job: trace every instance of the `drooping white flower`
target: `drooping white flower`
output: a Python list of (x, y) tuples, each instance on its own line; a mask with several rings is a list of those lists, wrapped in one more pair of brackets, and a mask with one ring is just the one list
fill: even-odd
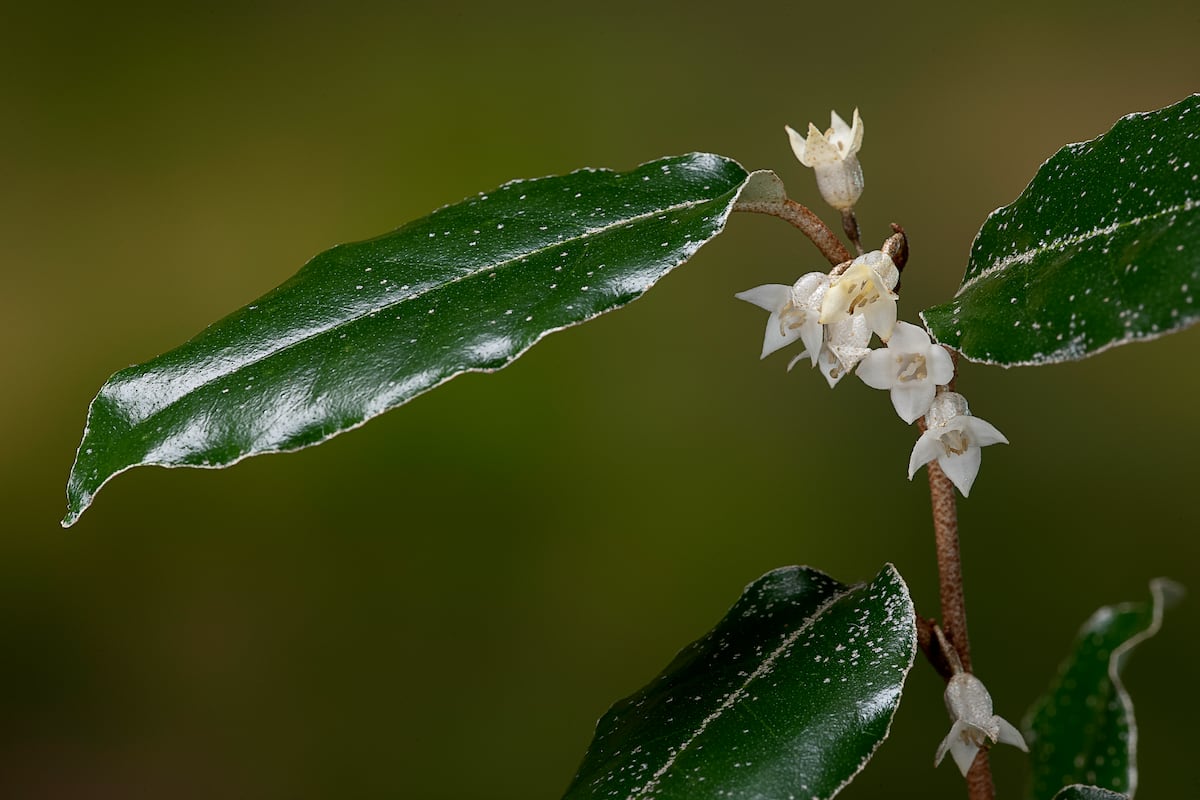
[(932, 344), (929, 335), (921, 328), (906, 322), (898, 322), (887, 342), (887, 346), (870, 352), (857, 367), (857, 374), (867, 385), (873, 388), (889, 390), (894, 407), (901, 419), (910, 425), (928, 411), (935, 397), (936, 386), (948, 384), (954, 376), (953, 360), (943, 347)]
[(926, 430), (917, 441), (910, 456), (909, 473), (910, 480), (920, 467), (935, 460), (965, 498), (968, 494), (979, 470), (981, 460), (980, 447), (1009, 441), (993, 425), (971, 415), (964, 397), (954, 392), (944, 392), (936, 396), (925, 416)]
[(789, 126), (785, 126), (791, 146), (796, 156), (804, 166), (813, 168), (821, 195), (830, 206), (842, 211), (850, 210), (862, 194), (864, 186), (862, 169), (857, 158), (857, 153), (861, 147), (864, 129), (859, 113), (856, 108), (853, 114), (853, 124), (849, 125), (835, 112), (831, 112), (831, 126), (824, 134), (811, 123), (808, 128), (807, 139)]
[(770, 312), (766, 327), (762, 351), (762, 358), (799, 339), (815, 354), (820, 349), (822, 338), (822, 327), (818, 320), (821, 300), (829, 283), (829, 276), (817, 271), (803, 276), (792, 286), (772, 284), (759, 286), (735, 295), (738, 299), (742, 299)]
[[(845, 375), (849, 374), (864, 357), (871, 352), (868, 346), (872, 334), (863, 316), (855, 316), (823, 327), (824, 332), (819, 351), (810, 349), (803, 352), (792, 360), (788, 367), (789, 371), (798, 362), (806, 357), (812, 358), (832, 389)], [(813, 359), (813, 353), (818, 354)]]
[(991, 697), (983, 683), (971, 673), (958, 671), (949, 680), (944, 695), (945, 703), (952, 721), (952, 727), (935, 754), (935, 766), (939, 765), (948, 751), (963, 775), (967, 774), (979, 750), (987, 744), (1003, 743), (1013, 745), (1026, 752), (1028, 748), (1019, 731), (1003, 718), (993, 713), (993, 705)]
[(893, 291), (899, 280), (899, 271), (890, 257), (878, 250), (859, 256), (840, 274), (833, 277), (822, 301), (819, 321), (823, 324), (831, 324), (855, 315), (863, 314), (869, 327), (885, 341), (891, 336), (897, 318), (896, 303), (898, 295)]

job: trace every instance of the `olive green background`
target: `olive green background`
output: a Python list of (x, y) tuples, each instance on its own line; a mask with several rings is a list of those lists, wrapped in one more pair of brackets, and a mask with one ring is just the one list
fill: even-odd
[[(311, 255), (337, 242), (365, 238), (508, 179), (564, 172), (585, 165), (624, 168), (663, 155), (706, 149), (779, 171), (798, 200), (820, 204), (812, 178), (792, 158), (782, 128), (861, 108), (866, 127), (861, 217), (869, 243), (902, 222), (913, 244), (900, 311), (908, 319), (954, 292), (974, 233), (990, 209), (1010, 201), (1059, 145), (1101, 134), (1122, 114), (1167, 105), (1200, 88), (1200, 9), (1186, 2), (1016, 2), (981, 7), (825, 3), (485, 3), (16, 6), (0, 9), (1, 413), (6, 424), (0, 442), (0, 796), (24, 798), (558, 798), (608, 703), (638, 688), (722, 615), (746, 583), (776, 565), (810, 563), (845, 581), (866, 580), (890, 559), (908, 579), (920, 612), (935, 615), (937, 590), (923, 473), (910, 484), (903, 474), (915, 433), (896, 419), (885, 396), (850, 378), (831, 393), (815, 371), (784, 372), (789, 353), (757, 361), (765, 315), (731, 295), (764, 282), (787, 282), (823, 264), (806, 240), (779, 220), (737, 215), (726, 233), (631, 307), (550, 338), (501, 374), (466, 376), (318, 449), (253, 459), (224, 471), (137, 469), (115, 479), (74, 529), (60, 530), (66, 478), (91, 397), (111, 372), (166, 350), (290, 276)], [(1076, 628), (1098, 604), (1145, 597), (1147, 578), (1166, 574), (1200, 590), (1197, 329), (1068, 365), (1010, 370), (965, 365), (959, 388), (1014, 444), (987, 448), (974, 495), (959, 506), (976, 665), (1002, 714), (1015, 721), (1048, 680)], [(1136, 653), (1127, 672), (1140, 723), (1141, 798), (1194, 794), (1196, 600), (1173, 610), (1163, 633)], [(931, 758), (948, 725), (933, 670), (917, 665), (890, 740), (844, 797), (962, 797), (961, 777)], [(1025, 779), (1019, 752), (995, 755), (1001, 797), (1016, 797)]]

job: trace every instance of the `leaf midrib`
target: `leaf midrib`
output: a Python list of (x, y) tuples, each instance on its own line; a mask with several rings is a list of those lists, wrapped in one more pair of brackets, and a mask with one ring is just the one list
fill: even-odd
[[(210, 385), (312, 340), (334, 333), (343, 328), (408, 302), (422, 299), (445, 288), (530, 258), (575, 242), (605, 234), (615, 229), (659, 215), (677, 212), (712, 202), (723, 195), (688, 201), (658, 208), (587, 230), (565, 239), (560, 239), (537, 248), (478, 268), (438, 284), (371, 308), (283, 343), (272, 349), (258, 353), (247, 359), (235, 361), (230, 369), (218, 372), (195, 384), (138, 421), (136, 425), (144, 424), (188, 397)], [(736, 186), (724, 194), (736, 193)]]
[(1048, 244), (1009, 255), (994, 262), (991, 266), (963, 283), (955, 294), (956, 298), (980, 282), (1009, 269), (1015, 264), (1029, 264), (1040, 254), (1054, 251), (1061, 252), (1066, 249), (1105, 235), (1111, 235), (1124, 228), (1141, 225), (1155, 220), (1165, 215), (1191, 211), (1198, 206), (1197, 201), (1189, 198), (1182, 203), (1174, 205), (1151, 214), (1141, 216), (1122, 222), (1114, 222), (1102, 228), (1094, 228), (1086, 233), (1060, 237)]
[(705, 731), (740, 699), (746, 695), (749, 686), (771, 670), (781, 654), (793, 645), (801, 635), (818, 622), (833, 605), (851, 594), (864, 588), (865, 584), (857, 584), (835, 594), (815, 609), (810, 617), (798, 628), (786, 637), (751, 673), (740, 687), (731, 692), (713, 713), (704, 718), (691, 734), (668, 758), (644, 785), (630, 793), (629, 798), (643, 798), (656, 788), (660, 780), (674, 765), (680, 755), (692, 745)]

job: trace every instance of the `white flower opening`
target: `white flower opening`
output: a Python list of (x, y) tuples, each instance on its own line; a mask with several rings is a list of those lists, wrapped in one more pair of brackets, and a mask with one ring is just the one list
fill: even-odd
[(810, 122), (806, 138), (789, 126), (785, 126), (793, 152), (802, 164), (813, 169), (821, 195), (830, 206), (842, 211), (850, 210), (860, 197), (864, 187), (863, 172), (856, 156), (862, 145), (864, 127), (859, 113), (856, 108), (853, 114), (853, 124), (849, 125), (835, 112), (831, 112), (831, 126), (824, 134)]
[(928, 411), (935, 397), (937, 386), (949, 384), (954, 374), (953, 361), (945, 349), (932, 343), (930, 337), (921, 327), (905, 322), (897, 322), (885, 348), (871, 351), (858, 366), (857, 374), (867, 385), (877, 389), (889, 390), (893, 405), (900, 418), (910, 425)]
[(979, 469), (981, 461), (981, 447), (1009, 441), (993, 425), (971, 415), (964, 397), (954, 392), (944, 392), (936, 396), (925, 415), (926, 429), (914, 446), (909, 463), (909, 480), (924, 465), (935, 460), (964, 497), (968, 496)]
[(823, 327), (824, 333), (819, 350), (810, 348), (794, 358), (788, 365), (788, 370), (805, 357), (810, 357), (827, 381), (831, 389), (857, 366), (861, 360), (871, 352), (868, 346), (872, 334), (864, 319), (860, 315)]
[(832, 324), (858, 314), (864, 315), (869, 327), (885, 341), (889, 339), (895, 326), (897, 317), (896, 302), (899, 296), (893, 291), (899, 280), (899, 271), (890, 257), (878, 249), (855, 258), (842, 273), (832, 278), (822, 300), (819, 321), (823, 324)]
[(944, 694), (945, 703), (952, 722), (952, 727), (941, 743), (935, 755), (935, 766), (940, 765), (948, 751), (963, 775), (967, 774), (979, 750), (991, 744), (1002, 743), (1013, 745), (1026, 752), (1028, 748), (1019, 731), (1003, 718), (993, 713), (993, 705), (991, 697), (983, 683), (971, 673), (958, 671), (951, 677)]
[[(803, 275), (793, 286), (771, 284), (759, 286), (734, 295), (739, 299), (749, 302), (770, 312), (763, 341), (762, 358), (799, 339), (814, 354), (820, 350), (822, 339), (822, 327), (818, 320), (821, 300), (829, 283), (829, 276), (823, 273), (816, 272)], [(818, 361), (813, 355), (813, 364)]]

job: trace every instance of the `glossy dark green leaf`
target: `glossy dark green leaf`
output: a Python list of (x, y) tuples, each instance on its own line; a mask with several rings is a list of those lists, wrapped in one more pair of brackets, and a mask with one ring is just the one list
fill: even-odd
[(937, 340), (956, 349), (973, 361), (1010, 366), (1074, 361), (1124, 343), (1155, 338), (1200, 321), (1200, 95), (1194, 95), (1166, 109), (1124, 117), (1109, 132), (1089, 142), (1068, 145), (1048, 160), (1016, 201), (992, 213), (975, 239), (962, 285), (951, 302), (928, 309), (920, 315)]
[(1066, 786), (1055, 795), (1054, 800), (1130, 800), (1128, 795), (1093, 786), (1075, 784), (1070, 786)]
[(370, 240), (337, 246), (313, 258), (292, 279), (166, 354), (112, 375), (93, 402), (68, 485), (68, 512), (62, 524), (72, 525), (111, 476), (138, 465), (221, 467), (255, 454), (293, 450), (322, 442), (466, 371), (497, 371), (546, 335), (631, 302), (722, 230), (738, 192), (779, 193), (778, 178), (759, 172), (754, 180), (734, 161), (710, 154), (692, 154), (650, 162), (631, 171), (583, 170), (564, 176), (512, 182)]
[(700, 800), (723, 798), (827, 798), (834, 795), (860, 771), (886, 736), (915, 652), (915, 616), (906, 585), (890, 564), (870, 584), (848, 587), (813, 569), (794, 567), (773, 571), (751, 584), (721, 622), (703, 638), (685, 648), (656, 680), (611, 708), (598, 723), (595, 737), (566, 796), (567, 800), (599, 798), (646, 798)]
[(1177, 585), (1161, 579), (1151, 582), (1151, 600), (1100, 608), (1082, 627), (1067, 658), (1051, 686), (1029, 711), (1024, 726), (1032, 770), (1030, 793), (1031, 800), (1051, 800), (1062, 787), (1079, 783), (1133, 795), (1137, 785), (1136, 756), (1137, 731), (1132, 703), (1119, 677), (1130, 650), (1159, 631), (1164, 606), (1181, 591)]

